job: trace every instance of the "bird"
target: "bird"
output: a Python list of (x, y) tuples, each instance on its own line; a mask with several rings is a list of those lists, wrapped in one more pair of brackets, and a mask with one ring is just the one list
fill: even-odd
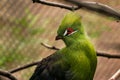
[(95, 74), (97, 62), (97, 58), (95, 49), (92, 43), (87, 35), (87, 34), (81, 21), (81, 16), (78, 14), (74, 12), (70, 12), (65, 15), (59, 26), (55, 40), (61, 40), (65, 43), (65, 47), (59, 50), (58, 50), (54, 53), (45, 58), (42, 59), (38, 64), (33, 74), (29, 80), (93, 80)]

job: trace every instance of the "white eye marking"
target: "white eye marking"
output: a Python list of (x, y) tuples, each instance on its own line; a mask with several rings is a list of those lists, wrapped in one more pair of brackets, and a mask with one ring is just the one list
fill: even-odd
[(68, 30), (65, 30), (64, 34), (63, 35), (63, 36), (67, 36), (65, 35), (69, 36), (77, 32), (77, 30), (72, 32), (73, 33), (68, 34)]
[(63, 35), (66, 36), (67, 35), (67, 31), (66, 29)]
[(73, 32), (70, 34), (67, 35), (69, 36), (77, 32), (77, 30)]
[(77, 30), (75, 31), (70, 34), (68, 34), (68, 36), (77, 32)]

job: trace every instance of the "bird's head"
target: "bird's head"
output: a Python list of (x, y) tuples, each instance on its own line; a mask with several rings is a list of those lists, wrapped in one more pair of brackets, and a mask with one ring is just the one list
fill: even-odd
[(78, 40), (83, 37), (84, 37), (85, 34), (84, 29), (81, 23), (81, 18), (78, 14), (71, 12), (73, 13), (68, 13), (63, 19), (61, 23), (57, 32), (56, 40), (62, 39), (65, 43), (67, 45), (71, 44), (72, 43), (77, 40)]

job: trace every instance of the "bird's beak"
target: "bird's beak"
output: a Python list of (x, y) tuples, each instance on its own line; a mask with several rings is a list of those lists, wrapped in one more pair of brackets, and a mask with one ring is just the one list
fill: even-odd
[(59, 40), (63, 38), (60, 36), (56, 36), (55, 40)]

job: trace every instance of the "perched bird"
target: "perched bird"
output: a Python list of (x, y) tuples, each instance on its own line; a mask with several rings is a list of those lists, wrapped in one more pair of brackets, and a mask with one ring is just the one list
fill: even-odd
[(72, 13), (68, 13), (64, 18), (61, 23), (57, 32), (58, 36), (57, 34), (56, 40), (62, 39), (64, 42), (66, 46), (67, 47), (62, 48), (62, 49), (57, 51), (53, 54), (49, 56), (48, 57), (43, 59), (38, 65), (34, 72), (34, 73), (30, 79), (31, 80), (93, 80), (94, 75), (95, 73), (97, 61), (96, 53), (94, 48), (90, 41), (89, 40), (84, 30), (84, 28), (82, 24), (81, 23), (81, 17), (75, 13), (73, 11)]

